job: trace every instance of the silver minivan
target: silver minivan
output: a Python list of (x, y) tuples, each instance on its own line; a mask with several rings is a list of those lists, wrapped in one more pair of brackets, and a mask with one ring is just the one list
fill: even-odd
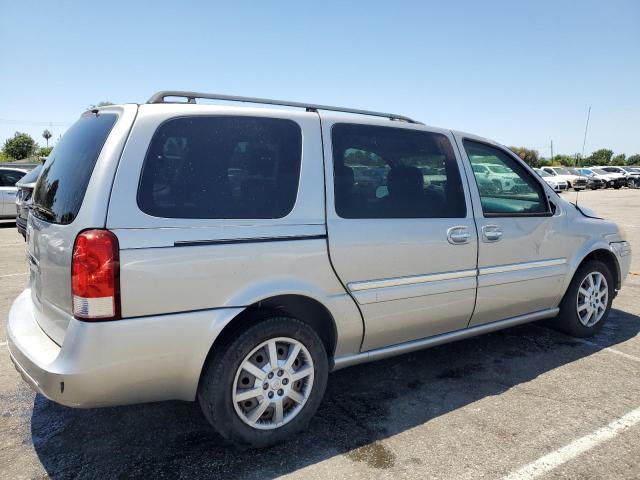
[[(537, 174), (508, 149), (482, 137), (426, 126), (405, 116), (300, 103), (184, 92), (159, 92), (146, 104), (110, 106), (85, 112), (56, 145), (37, 182), (27, 224), (27, 246), (31, 281), (10, 309), (6, 332), (11, 359), (27, 383), (51, 400), (72, 407), (94, 407), (176, 399), (199, 402), (207, 419), (222, 436), (233, 443), (259, 447), (282, 441), (304, 427), (321, 402), (330, 371), (541, 319), (574, 336), (595, 335), (607, 319), (612, 301), (629, 270), (631, 249), (620, 227), (560, 198)], [(496, 165), (494, 178), (485, 178), (474, 165)], [(227, 105), (195, 104), (201, 99), (226, 100)], [(229, 102), (251, 102), (254, 106), (229, 106)]]

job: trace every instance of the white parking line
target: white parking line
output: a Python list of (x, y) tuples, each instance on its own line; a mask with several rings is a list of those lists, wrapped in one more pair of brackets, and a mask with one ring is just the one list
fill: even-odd
[(573, 459), (604, 442), (612, 439), (626, 430), (640, 423), (640, 408), (631, 412), (592, 433), (580, 438), (557, 450), (544, 456), (533, 462), (505, 476), (502, 480), (531, 480), (547, 473), (561, 465)]
[(607, 347), (591, 341), (583, 339), (574, 339), (581, 343), (599, 348), (603, 350), (626, 358), (640, 363), (640, 358), (620, 351), (611, 347)]
[(6, 346), (7, 344), (7, 342), (0, 342), (0, 347)]
[(0, 275), (0, 278), (16, 276), (27, 275), (30, 273), (26, 272), (28, 273), (16, 273), (10, 274)]
[(0, 247), (8, 246), (25, 245), (25, 242), (18, 242), (16, 243), (0, 244)]

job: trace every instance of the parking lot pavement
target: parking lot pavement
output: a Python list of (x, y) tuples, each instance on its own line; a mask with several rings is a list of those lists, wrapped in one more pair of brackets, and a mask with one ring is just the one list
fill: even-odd
[[(324, 402), (307, 431), (292, 438), (288, 443), (261, 451), (241, 451), (227, 446), (210, 429), (194, 403), (172, 402), (104, 409), (78, 410), (61, 407), (30, 391), (13, 368), (5, 351), (0, 357), (0, 478), (164, 478), (259, 478), (281, 476), (310, 479), (349, 478), (414, 478), (447, 479), (501, 478), (640, 479), (640, 275), (631, 275), (614, 304), (610, 320), (598, 336), (585, 342), (576, 340), (535, 323), (371, 364), (354, 367), (331, 374)], [(625, 225), (635, 252), (640, 252), (640, 190), (581, 192), (578, 202)], [(21, 238), (12, 227), (0, 229), (0, 317), (3, 324), (10, 304), (26, 283), (24, 249)], [(636, 253), (631, 271), (640, 273), (640, 254)], [(3, 328), (0, 344), (6, 343)]]

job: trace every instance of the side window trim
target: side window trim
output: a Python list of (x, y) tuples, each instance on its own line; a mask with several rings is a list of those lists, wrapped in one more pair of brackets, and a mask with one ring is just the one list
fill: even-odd
[[(461, 150), (463, 150), (466, 161), (470, 168), (473, 175), (473, 166), (464, 146), (464, 142), (468, 141), (483, 145), (500, 151), (518, 163), (524, 169), (525, 173), (538, 185), (542, 192), (546, 208), (546, 212), (523, 212), (486, 213), (480, 204), (480, 210), (483, 218), (512, 218), (535, 217), (552, 217), (554, 214), (551, 207), (549, 196), (539, 176), (533, 175), (529, 170), (530, 167), (519, 157), (509, 150), (499, 145), (493, 144), (489, 142), (466, 136), (461, 136), (462, 141)], [(474, 174), (473, 181), (478, 192), (478, 198), (480, 198), (480, 193), (478, 184)]]
[[(273, 116), (222, 114), (213, 113), (205, 115), (176, 115), (165, 119), (157, 125), (154, 129), (146, 149), (144, 158), (140, 167), (136, 187), (135, 201), (139, 211), (157, 220), (172, 220), (205, 221), (218, 220), (222, 221), (253, 220), (282, 220), (290, 216), (295, 209), (299, 199), (302, 177), (302, 163), (304, 155), (303, 146), (303, 129), (299, 122), (294, 119)], [(285, 214), (276, 217), (266, 216), (233, 215), (229, 216), (179, 216), (157, 215), (144, 210), (140, 202), (141, 191), (145, 169), (150, 167), (149, 157), (152, 151), (153, 143), (164, 127), (177, 120), (188, 120), (203, 121), (208, 119), (251, 120), (282, 121), (294, 126), (298, 134), (299, 148), (299, 154), (295, 156), (298, 169), (295, 178), (295, 192), (291, 206)]]

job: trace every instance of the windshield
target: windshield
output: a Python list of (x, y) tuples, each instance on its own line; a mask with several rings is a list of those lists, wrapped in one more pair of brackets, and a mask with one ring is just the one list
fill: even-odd
[(600, 175), (607, 175), (608, 172), (605, 171), (601, 169), (595, 168), (592, 169), (592, 171)]
[(34, 211), (45, 220), (55, 223), (68, 224), (74, 220), (79, 211), (90, 179), (99, 154), (117, 118), (115, 114), (100, 114), (86, 113), (66, 132), (49, 156), (34, 191)]
[(580, 171), (582, 174), (590, 176), (594, 174), (595, 173), (591, 170), (589, 169), (581, 169)]
[(536, 169), (536, 174), (537, 172), (539, 176), (544, 177), (550, 177), (553, 175), (551, 175), (547, 172), (542, 170)]
[(497, 173), (513, 173), (509, 169), (501, 165), (489, 165), (487, 166), (492, 172)]
[(567, 168), (557, 167), (553, 167), (553, 169), (557, 174), (566, 175), (571, 175), (571, 173)]

